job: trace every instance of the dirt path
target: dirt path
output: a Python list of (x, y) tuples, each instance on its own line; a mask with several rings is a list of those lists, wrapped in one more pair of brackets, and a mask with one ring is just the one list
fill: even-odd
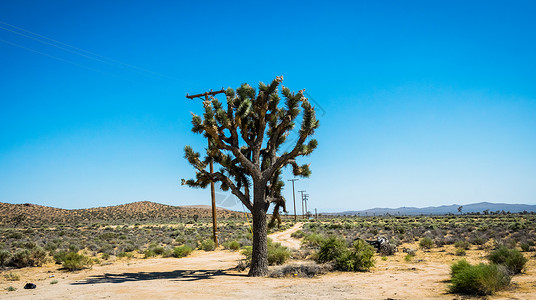
[(291, 237), (291, 234), (301, 229), (303, 225), (303, 223), (296, 223), (294, 226), (284, 231), (280, 232), (276, 232), (269, 235), (269, 236), (274, 242), (278, 242), (282, 245), (287, 247), (293, 249), (297, 250), (300, 249), (301, 244), (300, 240)]

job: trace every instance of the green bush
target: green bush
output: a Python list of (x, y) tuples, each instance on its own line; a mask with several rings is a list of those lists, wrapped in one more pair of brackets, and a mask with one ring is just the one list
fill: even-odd
[(407, 262), (411, 262), (415, 255), (410, 253), (408, 253), (404, 258), (405, 261)]
[(186, 245), (181, 245), (183, 246), (175, 247), (173, 251), (173, 255), (174, 257), (181, 258), (187, 256), (192, 253), (192, 249), (190, 246)]
[(334, 261), (339, 257), (340, 257), (343, 252), (347, 251), (347, 247), (345, 241), (336, 237), (330, 237), (325, 240), (320, 244), (320, 248), (317, 254), (317, 262), (322, 263), (331, 262), (329, 261)]
[(80, 254), (76, 252), (67, 252), (63, 257), (62, 266), (66, 269), (71, 271), (80, 270), (85, 268), (91, 265), (92, 261), (90, 258), (84, 255)]
[(316, 247), (320, 246), (325, 239), (324, 235), (313, 233), (311, 234), (305, 235), (304, 239), (304, 243), (307, 245), (314, 247)]
[(457, 262), (451, 265), (451, 276), (454, 276), (464, 269), (472, 266), (468, 262), (466, 261), (468, 260), (462, 259)]
[(214, 251), (215, 249), (215, 242), (211, 239), (207, 239), (202, 241), (199, 247), (199, 249), (206, 251)]
[(362, 240), (357, 240), (353, 242), (353, 247), (349, 250), (343, 252), (336, 260), (337, 265), (337, 269), (345, 271), (361, 271), (359, 272), (367, 271), (374, 266), (375, 262), (373, 257), (375, 252), (373, 247), (364, 241)]
[(462, 248), (456, 248), (455, 253), (456, 256), (465, 256), (466, 254), (466, 250)]
[(268, 258), (268, 264), (271, 265), (280, 265), (284, 263), (290, 258), (291, 254), (290, 250), (286, 247), (283, 246), (279, 243), (274, 243), (270, 240), (268, 240), (268, 254), (267, 252)]
[(5, 250), (0, 250), (0, 266), (6, 266), (10, 260), (11, 256), (10, 252)]
[(520, 246), (523, 252), (529, 252), (531, 249), (530, 244), (528, 243), (521, 243)]
[(522, 253), (515, 249), (510, 249), (504, 246), (501, 246), (490, 254), (488, 258), (493, 263), (503, 265), (513, 274), (521, 273), (528, 259), (524, 257)]
[(471, 244), (469, 242), (465, 241), (459, 241), (455, 242), (454, 246), (457, 248), (465, 250), (469, 250), (471, 246)]
[(224, 249), (229, 249), (235, 251), (236, 251), (240, 249), (240, 243), (237, 241), (231, 241), (224, 243)]
[(15, 267), (22, 268), (22, 267), (41, 266), (46, 262), (47, 255), (45, 250), (41, 247), (37, 247), (31, 250), (27, 249), (24, 249), (17, 252), (12, 256), (8, 264)]
[(146, 258), (155, 257), (157, 255), (152, 248), (151, 248), (144, 250), (144, 256), (145, 260)]
[(164, 247), (160, 246), (156, 246), (158, 247), (153, 248), (154, 253), (157, 255), (161, 255), (163, 254), (165, 250)]
[(241, 254), (245, 256), (245, 260), (246, 264), (250, 264), (251, 263), (252, 255), (252, 246), (244, 246), (242, 252), (241, 250)]
[(431, 249), (434, 245), (434, 243), (432, 239), (427, 237), (425, 237), (421, 239), (419, 243), (419, 246), (424, 249)]
[(464, 260), (456, 263), (451, 266), (451, 284), (448, 290), (453, 293), (469, 294), (474, 295), (490, 295), (504, 288), (509, 285), (511, 277), (508, 275), (508, 271), (504, 267), (492, 264), (485, 264), (471, 265)]
[[(288, 248), (283, 246), (279, 243), (273, 243), (271, 239), (268, 239), (267, 252), (268, 265), (280, 265), (286, 262), (291, 256), (291, 252)], [(242, 251), (242, 254), (246, 256), (245, 261), (248, 266), (251, 262), (252, 256), (252, 246), (245, 246)]]
[(300, 238), (304, 237), (304, 232), (301, 230), (297, 230), (297, 231), (292, 233), (291, 236), (291, 237), (299, 239)]

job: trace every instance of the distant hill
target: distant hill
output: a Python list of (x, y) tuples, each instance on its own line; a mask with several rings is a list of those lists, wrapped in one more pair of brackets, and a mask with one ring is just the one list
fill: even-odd
[[(394, 215), (432, 215), (455, 214), (459, 214), (458, 209), (460, 205), (455, 204), (451, 205), (426, 207), (422, 208), (412, 207), (388, 208), (376, 208), (358, 211), (347, 211), (336, 213), (326, 213), (330, 215), (360, 215), (364, 216), (383, 215), (387, 214)], [(525, 211), (530, 212), (536, 212), (536, 205), (516, 204), (494, 203), (482, 202), (473, 204), (463, 205), (462, 210), (463, 213), (476, 213), (478, 212), (483, 213), (486, 209), (490, 212), (502, 211), (516, 213)]]
[[(148, 223), (159, 222), (185, 222), (193, 219), (194, 214), (201, 218), (211, 218), (211, 206), (198, 205), (196, 206), (174, 206), (145, 201), (121, 205), (83, 209), (64, 209), (38, 205), (34, 204), (12, 204), (0, 202), (0, 225), (9, 224), (20, 223), (20, 225), (26, 225), (30, 224), (34, 226), (38, 225), (71, 224), (91, 224), (95, 223), (118, 224)], [(229, 210), (221, 208), (217, 208), (217, 215), (219, 219), (236, 218), (244, 218), (244, 213)]]

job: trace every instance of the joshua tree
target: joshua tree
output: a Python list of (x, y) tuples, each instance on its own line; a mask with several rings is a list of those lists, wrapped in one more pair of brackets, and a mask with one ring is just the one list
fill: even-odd
[[(193, 132), (204, 135), (210, 142), (204, 159), (189, 146), (185, 146), (185, 158), (196, 168), (196, 179), (183, 180), (183, 184), (193, 187), (206, 187), (211, 181), (220, 182), (222, 190), (230, 190), (251, 211), (253, 218), (253, 252), (249, 276), (265, 276), (268, 270), (267, 253), (267, 212), (271, 204), (275, 203), (274, 216), (278, 217), (280, 207), (285, 211), (284, 199), (280, 193), (284, 184), (280, 177), (282, 168), (290, 164), (295, 176), (306, 177), (310, 175), (309, 164), (298, 165), (296, 157), (309, 155), (317, 146), (317, 140), (308, 138), (313, 134), (319, 123), (316, 119), (314, 108), (303, 94), (303, 90), (293, 94), (287, 87), (282, 87), (281, 92), (285, 100), (284, 105), (280, 105), (279, 86), (283, 80), (282, 75), (266, 85), (261, 82), (257, 91), (247, 83), (236, 89), (228, 88), (226, 92), (226, 105), (213, 97), (204, 103), (204, 116), (192, 115)], [(301, 111), (302, 113), (298, 138), (285, 153), (280, 150), (281, 146), (294, 128)], [(221, 166), (220, 170), (212, 173), (206, 170), (211, 158)]]

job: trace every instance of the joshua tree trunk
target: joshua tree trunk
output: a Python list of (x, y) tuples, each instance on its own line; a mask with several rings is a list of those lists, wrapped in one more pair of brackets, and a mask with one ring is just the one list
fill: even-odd
[(254, 201), (252, 213), (253, 219), (253, 243), (251, 267), (248, 275), (257, 277), (262, 276), (266, 276), (268, 272), (267, 245), (267, 220), (266, 218), (267, 206), (265, 202), (265, 194), (264, 190), (265, 186), (255, 187), (254, 191)]

